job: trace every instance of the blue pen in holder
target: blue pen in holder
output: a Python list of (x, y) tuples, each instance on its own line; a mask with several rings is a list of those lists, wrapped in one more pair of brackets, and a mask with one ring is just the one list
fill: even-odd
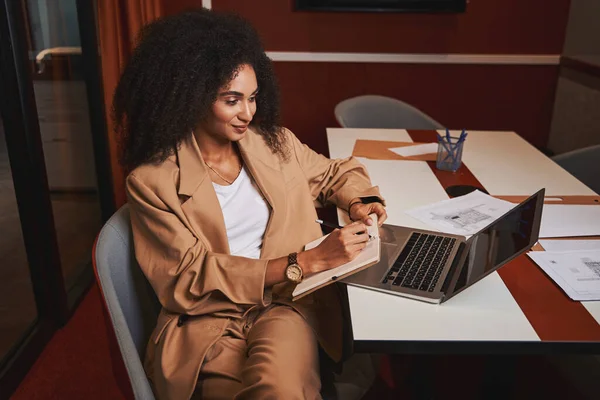
[(454, 172), (459, 169), (462, 163), (462, 155), (464, 143), (466, 136), (464, 129), (460, 136), (461, 137), (451, 137), (447, 130), (444, 137), (438, 134), (438, 148), (436, 165), (437, 169)]

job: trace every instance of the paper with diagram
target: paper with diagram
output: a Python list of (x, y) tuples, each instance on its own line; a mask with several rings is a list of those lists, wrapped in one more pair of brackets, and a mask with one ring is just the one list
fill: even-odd
[(556, 282), (571, 299), (578, 301), (600, 300), (600, 251), (594, 251), (568, 252), (547, 252), (537, 251), (529, 252), (528, 256), (549, 276)]
[(469, 236), (481, 230), (500, 217), (515, 206), (516, 204), (495, 198), (477, 190), (466, 195), (420, 207), (406, 211), (407, 214), (421, 221), (442, 232), (461, 235), (465, 236)]

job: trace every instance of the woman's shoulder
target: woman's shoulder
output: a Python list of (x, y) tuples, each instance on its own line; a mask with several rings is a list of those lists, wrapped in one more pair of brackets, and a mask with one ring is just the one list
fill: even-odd
[[(248, 134), (248, 139), (253, 140), (251, 141), (257, 140), (262, 141), (263, 135), (262, 135), (259, 127), (251, 125), (248, 130), (249, 136)], [(278, 130), (278, 134), (283, 136), (287, 140), (291, 139), (296, 137), (292, 131), (288, 128), (284, 126), (280, 126), (276, 129)]]
[[(248, 134), (243, 141), (244, 148), (256, 152), (258, 149), (266, 158), (273, 157), (278, 158), (277, 154), (274, 154), (265, 137), (256, 126), (248, 130)], [(284, 154), (288, 155), (295, 150), (294, 149), (300, 141), (291, 130), (286, 127), (281, 126), (277, 135), (281, 135), (281, 148)], [(288, 159), (285, 156), (284, 159)]]
[(176, 186), (178, 181), (179, 169), (175, 157), (172, 156), (159, 163), (148, 163), (140, 165), (130, 172), (127, 177), (127, 182), (128, 186), (133, 181), (139, 184), (140, 183), (156, 192), (160, 189), (171, 189), (176, 190)]
[[(260, 128), (256, 126), (250, 126), (248, 130), (248, 134), (246, 136), (245, 141), (254, 145), (258, 145), (262, 146), (266, 144), (264, 140), (264, 136), (261, 132)], [(291, 130), (286, 127), (280, 126), (282, 127), (278, 127), (278, 134), (284, 137), (284, 141), (288, 141), (291, 137), (295, 137)]]

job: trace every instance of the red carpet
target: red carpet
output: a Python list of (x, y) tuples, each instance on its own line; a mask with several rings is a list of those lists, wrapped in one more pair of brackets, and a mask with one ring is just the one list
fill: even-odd
[(95, 399), (103, 400), (108, 399), (117, 400), (125, 398), (119, 391), (112, 373), (111, 361), (109, 353), (109, 345), (99, 289), (95, 284), (85, 297), (68, 324), (56, 333), (19, 387), (11, 398), (14, 400)]
[[(105, 317), (98, 287), (94, 284), (67, 325), (56, 333), (11, 399), (16, 400), (60, 400), (67, 399), (106, 400), (122, 400), (126, 398), (120, 391), (113, 375)], [(468, 400), (482, 398), (477, 389), (482, 377), (483, 356), (448, 356), (426, 359), (420, 358), (421, 371), (435, 382), (433, 389), (434, 399), (458, 398)], [(551, 367), (544, 357), (519, 357), (514, 391), (510, 398), (521, 400), (535, 398), (580, 400), (584, 398)], [(415, 358), (396, 356), (386, 363), (375, 384), (363, 400), (411, 399), (410, 371), (415, 365)], [(394, 382), (394, 388), (390, 390), (384, 382)], [(493, 394), (494, 389), (490, 388), (483, 398)], [(456, 388), (453, 393), (448, 394), (448, 388)], [(499, 384), (503, 378), (501, 374), (497, 378)]]

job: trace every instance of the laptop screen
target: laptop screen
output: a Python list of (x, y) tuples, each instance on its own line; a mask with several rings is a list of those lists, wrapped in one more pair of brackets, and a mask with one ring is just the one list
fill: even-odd
[(482, 231), (471, 238), (471, 246), (463, 267), (453, 291), (455, 293), (465, 287), (470, 285), (497, 268), (516, 255), (531, 247), (537, 240), (539, 230), (541, 207), (536, 214), (537, 203), (543, 204), (543, 190), (514, 208)]

